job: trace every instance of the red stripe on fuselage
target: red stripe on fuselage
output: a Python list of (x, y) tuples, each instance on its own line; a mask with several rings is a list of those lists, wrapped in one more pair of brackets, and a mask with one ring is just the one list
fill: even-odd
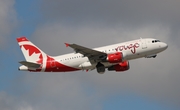
[(47, 55), (47, 59), (45, 72), (65, 72), (74, 71), (81, 70), (76, 68), (75, 68), (64, 65), (57, 61), (55, 61), (55, 59), (48, 56)]

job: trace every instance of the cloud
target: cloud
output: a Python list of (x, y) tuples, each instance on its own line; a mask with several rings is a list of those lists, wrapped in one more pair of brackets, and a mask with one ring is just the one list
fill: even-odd
[[(40, 46), (45, 43), (46, 44), (50, 44), (46, 46), (47, 47), (41, 46), (42, 50), (44, 50), (48, 53), (56, 55), (69, 52), (73, 52), (71, 48), (65, 48), (64, 42), (72, 43), (76, 43), (80, 45), (89, 46), (92, 48), (99, 46), (110, 44), (115, 42), (117, 43), (120, 41), (126, 41), (124, 40), (129, 38), (119, 38), (121, 37), (118, 37), (122, 35), (121, 31), (122, 32), (124, 33), (122, 28), (112, 28), (94, 27), (85, 25), (77, 27), (73, 26), (69, 26), (58, 23), (59, 24), (48, 24), (41, 27), (38, 27), (34, 33), (33, 36), (35, 44), (40, 45)], [(97, 40), (102, 40), (99, 42), (95, 41)], [(51, 42), (53, 42), (53, 45), (51, 45)], [(93, 46), (92, 44), (91, 42), (93, 42)], [(107, 30), (109, 31), (104, 31)], [(113, 37), (114, 39), (111, 38)], [(54, 50), (57, 49), (59, 50)], [(106, 41), (105, 39), (106, 37)]]
[(78, 76), (82, 75), (80, 73), (72, 74), (67, 73), (63, 74), (43, 73), (39, 73), (39, 75), (32, 76), (30, 74), (25, 77), (26, 83), (30, 84), (32, 86), (32, 90), (31, 88), (28, 93), (27, 93), (22, 96), (20, 96), (34, 107), (32, 108), (36, 108), (38, 110), (44, 109), (45, 110), (54, 109), (52, 110), (65, 109), (70, 110), (74, 109), (77, 110), (81, 110), (85, 109), (89, 110), (93, 109), (98, 108), (98, 104), (95, 103), (98, 102), (94, 99), (96, 99), (93, 95), (88, 95), (84, 89), (83, 86), (85, 84), (81, 83), (81, 82)]
[(0, 95), (0, 109), (5, 110), (33, 110), (33, 108), (25, 102), (18, 99), (17, 98), (10, 95), (5, 92), (2, 92), (1, 90)]
[(10, 36), (16, 24), (16, 13), (13, 6), (15, 2), (13, 1), (15, 0), (0, 0), (0, 11), (1, 9), (0, 14), (0, 47), (1, 49), (5, 47), (9, 42)]
[(93, 0), (89, 1), (77, 0), (70, 1), (64, 0), (58, 1), (60, 0), (54, 0), (54, 2), (51, 2), (47, 0), (45, 0), (41, 3), (42, 5), (42, 13), (46, 19), (54, 19), (59, 21), (76, 22), (90, 21), (97, 22), (106, 22), (109, 24), (120, 22), (126, 23), (126, 25), (129, 24), (137, 24), (157, 22), (170, 23), (177, 23), (177, 21), (179, 21), (180, 16), (178, 10), (180, 10), (179, 6), (180, 2), (179, 0), (174, 0), (170, 1), (166, 0), (153, 0), (149, 1), (139, 0), (133, 1), (135, 0), (110, 0), (112, 1), (104, 0), (97, 0), (99, 1)]
[(166, 28), (166, 27), (170, 28), (171, 32), (169, 36), (171, 37), (171, 41), (178, 44), (180, 33), (180, 16), (179, 12), (180, 8), (179, 6), (180, 2), (179, 0), (170, 0), (172, 1), (164, 0), (153, 0), (149, 1), (139, 0), (134, 1), (134, 0), (97, 0), (99, 1), (93, 0), (89, 1), (77, 0), (70, 1), (64, 0), (58, 1), (60, 0), (55, 0), (52, 2), (47, 0), (43, 0), (41, 3), (41, 9), (40, 11), (42, 15), (44, 20), (47, 22), (55, 23), (59, 23), (71, 26), (78, 26), (83, 24), (90, 25), (106, 27), (112, 29), (110, 28), (115, 28), (118, 26), (130, 29), (134, 29), (154, 25), (156, 24), (161, 25)]

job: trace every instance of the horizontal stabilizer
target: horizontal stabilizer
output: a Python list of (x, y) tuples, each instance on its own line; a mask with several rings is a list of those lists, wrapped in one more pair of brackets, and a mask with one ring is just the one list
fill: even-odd
[(41, 67), (41, 64), (34, 63), (25, 61), (23, 61), (19, 62), (19, 63), (30, 68), (34, 68), (37, 69)]

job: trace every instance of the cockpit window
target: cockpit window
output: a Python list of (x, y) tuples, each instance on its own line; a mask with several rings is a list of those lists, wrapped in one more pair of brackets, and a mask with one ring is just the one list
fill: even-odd
[(152, 43), (160, 42), (160, 40), (153, 40)]
[(158, 42), (160, 42), (160, 40), (155, 40)]

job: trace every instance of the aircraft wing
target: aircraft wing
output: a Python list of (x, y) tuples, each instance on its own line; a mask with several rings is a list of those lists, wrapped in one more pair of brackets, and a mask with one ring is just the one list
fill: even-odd
[(29, 62), (25, 61), (23, 61), (19, 62), (19, 63), (30, 68), (35, 68), (36, 69), (40, 68), (41, 65), (36, 63)]
[(73, 48), (76, 53), (80, 53), (92, 60), (101, 60), (107, 56), (107, 54), (103, 52), (102, 52), (92, 49), (85, 47), (75, 44), (71, 44), (65, 43), (66, 47), (70, 47)]

